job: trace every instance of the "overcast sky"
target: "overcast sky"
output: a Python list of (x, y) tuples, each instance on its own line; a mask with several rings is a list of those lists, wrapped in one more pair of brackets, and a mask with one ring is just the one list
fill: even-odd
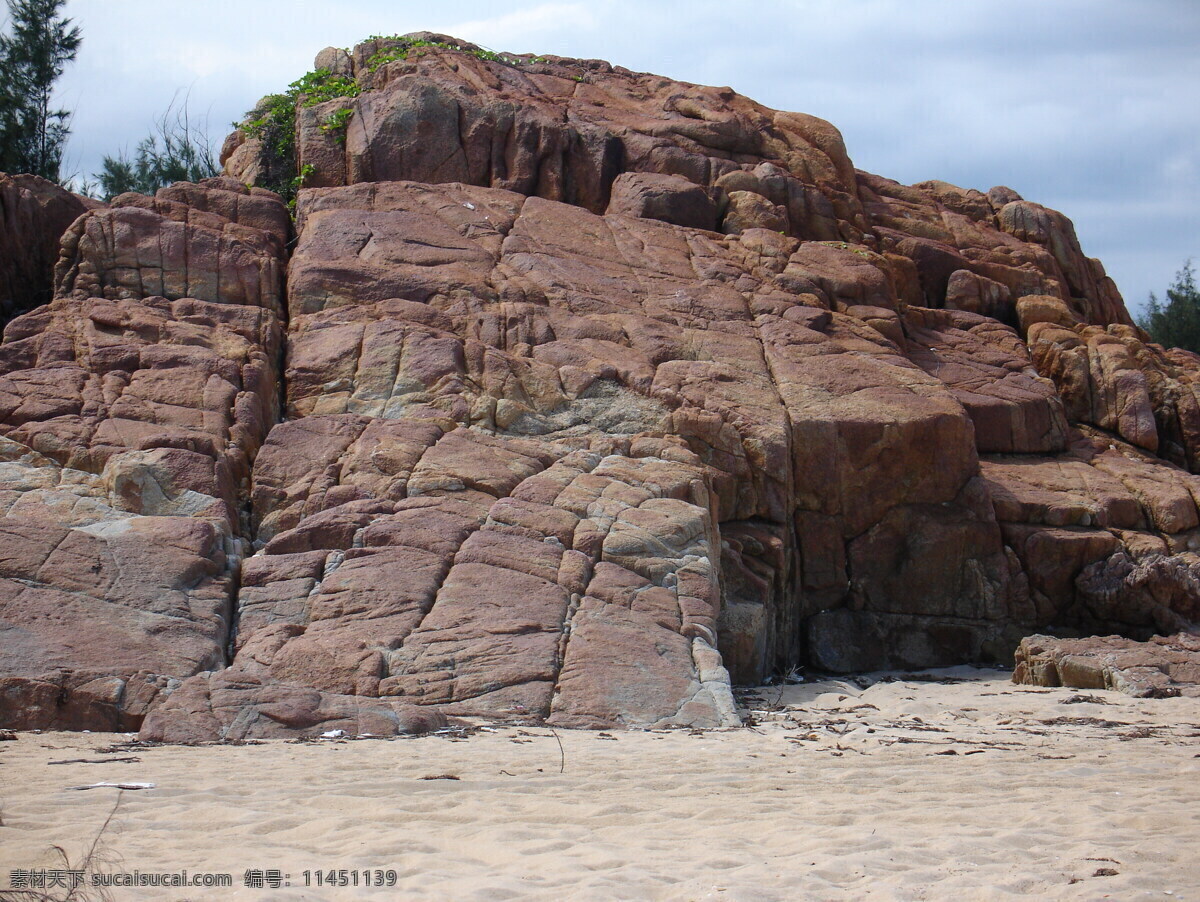
[(439, 30), (498, 50), (591, 57), (692, 82), (727, 85), (769, 106), (815, 114), (838, 126), (856, 166), (907, 183), (933, 178), (983, 190), (1002, 183), (1073, 218), (1086, 254), (1101, 258), (1133, 309), (1152, 289), (1161, 296), (1182, 263), (1200, 252), (1200, 0), (742, 0), (535, 2), (331, 0), (68, 0), (66, 11), (84, 31), (80, 54), (60, 82), (59, 102), (75, 111), (66, 171), (93, 174), (104, 154), (134, 146), (178, 92), (189, 92), (192, 113), (207, 117), (215, 146), (260, 96), (279, 90), (311, 67), (314, 54), (327, 45), (347, 46), (370, 35)]

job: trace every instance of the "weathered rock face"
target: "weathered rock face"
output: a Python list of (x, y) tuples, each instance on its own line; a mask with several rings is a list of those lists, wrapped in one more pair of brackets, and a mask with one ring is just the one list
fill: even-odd
[[(9, 323), (0, 350), (0, 525), (6, 539), (0, 590), (0, 686), (5, 722), (24, 728), (137, 729), (157, 698), (185, 676), (225, 666), (240, 560), (248, 548), (242, 507), (248, 494), (251, 462), (278, 415), (282, 329), (271, 309), (191, 299), (85, 297), (78, 291)], [(77, 238), (130, 207), (96, 211), (79, 220), (67, 237), (65, 262), (78, 271), (87, 260)], [(145, 243), (166, 247), (180, 217), (221, 215), (187, 207), (144, 237)], [(168, 191), (203, 198), (212, 188), (185, 187)], [(287, 223), (282, 202), (259, 196), (277, 207), (276, 221)], [(273, 264), (281, 271), (281, 245)]]
[(1032, 322), (1027, 329), (1029, 347), (1038, 370), (1054, 382), (1071, 419), (1115, 434), (1125, 441), (1194, 471), (1200, 468), (1200, 403), (1196, 391), (1200, 356), (1180, 349), (1166, 349), (1146, 343), (1139, 330), (1126, 325), (1089, 326), (1061, 320)]
[(1157, 636), (1147, 642), (1138, 642), (1117, 636), (1065, 639), (1036, 635), (1023, 640), (1017, 650), (1013, 681), (1021, 684), (1116, 690), (1135, 697), (1154, 698), (1181, 696), (1200, 697), (1200, 636), (1180, 633), (1172, 636)]
[[(985, 194), (934, 181), (910, 187), (854, 170), (837, 129), (814, 117), (770, 110), (726, 88), (708, 88), (635, 73), (602, 62), (508, 55), (500, 63), (474, 45), (441, 35), (423, 34), (359, 44), (352, 53), (328, 50), (317, 61), (339, 77), (356, 80), (362, 94), (297, 107), (295, 165), (306, 168), (306, 185), (325, 186), (405, 180), (490, 186), (581, 206), (593, 212), (625, 213), (733, 233), (758, 227), (808, 240), (846, 241), (891, 257), (895, 294), (905, 303), (978, 312), (1015, 325), (1014, 302), (1025, 295), (1046, 295), (1065, 300), (1084, 322), (1132, 324), (1117, 291), (1098, 261), (1084, 257), (1070, 221), (1060, 213), (1026, 201), (1010, 189), (997, 187)], [(258, 140), (242, 138), (228, 144), (227, 172), (249, 180), (279, 165)], [(417, 37), (434, 46), (410, 46)]]
[[(403, 50), (411, 41), (396, 39), (366, 42), (349, 54), (323, 53), (320, 64), (344, 77), (356, 77), (364, 93), (299, 108), (296, 125), (298, 165), (312, 167), (306, 185), (317, 186), (405, 180), (490, 186), (578, 205), (600, 214), (608, 207), (616, 178), (625, 172), (677, 177), (708, 187), (731, 172), (745, 175), (737, 189), (767, 193), (784, 207), (794, 232), (810, 238), (860, 240), (866, 227), (850, 162), (838, 131), (815, 117), (769, 110), (725, 88), (707, 88), (620, 69), (603, 62), (510, 56), (511, 63), (496, 62), (471, 44), (441, 35), (413, 35), (442, 45)], [(226, 143), (225, 170), (235, 177), (262, 172), (271, 164), (258, 139), (238, 140)], [(354, 111), (345, 128), (330, 128), (329, 117), (344, 108)], [(763, 160), (779, 163), (764, 174), (754, 169)]]
[(162, 296), (171, 299), (189, 298), (227, 304), (259, 306), (277, 313), (282, 309), (282, 258), (289, 231), (287, 212), (276, 195), (262, 189), (250, 189), (234, 179), (217, 178), (194, 185), (182, 183), (160, 190), (153, 199), (133, 193), (116, 196), (109, 207), (77, 220), (63, 238), (62, 257), (55, 271), (55, 292), (58, 297), (123, 299)]
[[(719, 605), (707, 487), (696, 466), (587, 452), (489, 435), (437, 417), (386, 419), (346, 416), (312, 416), (279, 427), (259, 458), (255, 489), (271, 523), (261, 535), (283, 526), (244, 567), (235, 663), (218, 677), (226, 683), (303, 687), (325, 707), (339, 707), (349, 698), (366, 711), (428, 709), (449, 714), (544, 720), (565, 726), (683, 724), (718, 726), (734, 722), (727, 677), (713, 646)], [(148, 728), (150, 736), (173, 736), (179, 717), (173, 702)], [(210, 688), (210, 713), (221, 726), (254, 722), (242, 711), (222, 712)], [(187, 693), (217, 678), (200, 677), (183, 684)]]
[(1069, 428), (1065, 409), (1052, 383), (1040, 377), (1020, 336), (990, 317), (964, 311), (909, 308), (904, 319), (907, 355), (923, 369), (947, 384), (956, 400), (966, 409), (974, 425), (976, 445), (981, 453), (1051, 453), (1066, 450)]
[(11, 175), (0, 173), (0, 323), (50, 301), (53, 295), (53, 271), (59, 255), (60, 238), (74, 220), (89, 210), (100, 206), (98, 202), (72, 194), (53, 183), (32, 175)]
[(1133, 324), (1112, 280), (1107, 277), (1099, 261), (1083, 255), (1071, 223), (1062, 214), (1022, 199), (1009, 188), (997, 187), (985, 194), (934, 181), (907, 186), (859, 171), (859, 195), (882, 252), (898, 254), (912, 261), (917, 277), (904, 299), (912, 304), (936, 307), (945, 306), (980, 313), (1016, 325), (1014, 303), (1024, 296), (1047, 296), (1064, 300), (1077, 318), (1084, 323), (1129, 325)]
[[(63, 520), (31, 516), (0, 518), (4, 549), (0, 582), (0, 619), (4, 640), (0, 658), (0, 697), (5, 723), (19, 729), (58, 728), (117, 730), (137, 729), (152, 702), (182, 676), (223, 666), (230, 617), (235, 555), (227, 536), (211, 522), (180, 517), (129, 516), (110, 509), (106, 518), (79, 527), (79, 517)], [(45, 466), (34, 468), (29, 480), (78, 480), (50, 502), (65, 508), (75, 499), (81, 477)], [(93, 514), (103, 501), (92, 496)]]
[(718, 208), (709, 191), (679, 176), (650, 173), (625, 173), (614, 180), (607, 212), (657, 220), (698, 229), (715, 230), (720, 219)]
[[(330, 48), (317, 58), (318, 69), (353, 82), (358, 93), (318, 103), (303, 94), (297, 100), (295, 172), (304, 169), (306, 186), (329, 186), (406, 180), (496, 187), (584, 207), (593, 212), (623, 213), (732, 233), (759, 227), (807, 240), (852, 242), (859, 252), (875, 251), (887, 258), (894, 296), (908, 305), (966, 310), (1016, 324), (1015, 303), (1024, 296), (1039, 295), (1061, 299), (1087, 324), (1132, 324), (1115, 286), (1098, 261), (1084, 256), (1069, 219), (1001, 187), (983, 193), (933, 181), (909, 187), (854, 169), (837, 129), (814, 117), (770, 110), (726, 88), (703, 87), (633, 72), (598, 61), (491, 54), (449, 36), (422, 33), (366, 42), (347, 52)], [(262, 141), (238, 131), (227, 144), (223, 160), (230, 175), (252, 181), (281, 165)]]
[(1170, 632), (1190, 628), (1200, 614), (1195, 551), (1200, 550), (1197, 507), (1200, 479), (1094, 431), (1078, 437), (1067, 453), (1053, 457), (989, 457), (981, 464), (1006, 541), (1023, 564), (1040, 622), (1098, 632), (1115, 629), (1144, 638), (1154, 630)]
[[(297, 160), (309, 186), (297, 196), (294, 250), (284, 258), (291, 227), (279, 198), (228, 177), (121, 199), (70, 228), (58, 267), (59, 300), (11, 324), (0, 348), (0, 500), (14, 549), (0, 576), (1, 704), (19, 724), (138, 727), (148, 739), (199, 741), (341, 730), (379, 735), (430, 729), (460, 715), (588, 727), (735, 724), (730, 685), (801, 664), (838, 671), (1007, 659), (1032, 630), (1118, 631), (1136, 638), (1188, 629), (1200, 616), (1200, 438), (1193, 386), (1200, 359), (1144, 344), (1099, 263), (1083, 256), (1068, 219), (999, 188), (984, 194), (933, 181), (909, 188), (854, 170), (834, 128), (813, 118), (770, 111), (725, 89), (699, 88), (587, 61), (498, 58), (441, 35), (422, 47), (391, 40), (321, 54), (319, 65), (363, 89), (358, 95), (297, 108)], [(279, 170), (259, 139), (240, 133), (226, 144), (229, 175), (249, 179)], [(111, 643), (76, 642), (55, 612), (70, 609)]]
[(122, 509), (143, 515), (201, 515), (225, 519), (235, 529), (250, 473), (250, 462), (277, 415), (278, 359), (282, 336), (277, 318), (267, 309), (159, 298), (119, 301), (62, 299), (9, 323), (0, 357), (0, 434), (63, 467), (100, 477)]
[[(903, 579), (937, 597), (927, 613), (941, 613), (965, 590), (975, 596), (960, 611), (970, 625), (939, 654), (947, 660), (974, 653), (1010, 619), (1009, 596), (1020, 593), (987, 500), (970, 487), (978, 469), (971, 419), (944, 380), (926, 374), (871, 322), (882, 317), (905, 345), (884, 259), (759, 231), (725, 237), (618, 214), (599, 217), (580, 208), (485, 188), (383, 183), (302, 192), (299, 208), (300, 238), (290, 269), (289, 412), (293, 415), (336, 414), (401, 417), (426, 405), (463, 426), (609, 453), (691, 458), (705, 467), (722, 531), (760, 527), (775, 533), (782, 550), (739, 548), (740, 568), (770, 568), (776, 597), (752, 593), (727, 605), (731, 622), (748, 622), (754, 636), (738, 638), (740, 626), (721, 631), (727, 659), (742, 675), (759, 675), (799, 640), (800, 625), (823, 607), (854, 601), (853, 630), (865, 619), (901, 630), (913, 613), (885, 570), (866, 564), (881, 554), (904, 557), (907, 530), (936, 521), (971, 522), (972, 536), (951, 555), (916, 555)], [(1047, 382), (1016, 370), (1046, 410), (1024, 416), (1018, 398), (1008, 419), (993, 428), (1004, 448), (1038, 428), (1040, 448), (1066, 443), (1061, 407)], [(813, 648), (829, 648), (825, 630), (845, 631), (844, 616), (811, 621)], [(1033, 371), (1017, 335), (996, 323), (998, 359), (1007, 341), (1025, 371)], [(829, 310), (852, 293), (888, 306)], [(295, 517), (256, 502), (268, 525), (274, 516)], [(827, 667), (850, 659), (825, 656)]]

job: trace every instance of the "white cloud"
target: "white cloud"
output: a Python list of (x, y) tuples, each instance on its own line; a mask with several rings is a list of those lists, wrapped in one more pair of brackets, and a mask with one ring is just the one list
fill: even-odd
[(538, 52), (539, 48), (529, 42), (547, 35), (568, 33), (580, 30), (590, 31), (597, 27), (597, 20), (589, 6), (582, 3), (545, 3), (525, 9), (520, 9), (497, 16), (466, 21), (448, 27), (447, 33), (490, 48), (507, 50), (513, 52)]

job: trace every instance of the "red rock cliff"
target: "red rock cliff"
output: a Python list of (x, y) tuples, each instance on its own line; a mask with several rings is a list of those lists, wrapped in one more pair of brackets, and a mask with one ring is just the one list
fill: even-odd
[[(907, 187), (854, 169), (836, 128), (812, 117), (769, 110), (727, 89), (699, 87), (591, 61), (497, 56), (442, 35), (323, 51), (317, 65), (345, 97), (294, 96), (294, 156), (252, 124), (226, 141), (226, 178), (121, 199), (76, 221), (63, 238), (55, 302), (10, 324), (0, 351), (0, 527), (13, 537), (0, 574), (0, 705), (16, 726), (141, 727), (148, 738), (215, 739), (337, 728), (379, 734), (428, 728), (459, 714), (577, 726), (735, 723), (729, 685), (801, 664), (838, 671), (1007, 659), (1029, 631), (1057, 627), (1141, 635), (1184, 627), (1197, 613), (1200, 404), (1192, 387), (1200, 358), (1146, 344), (1098, 261), (1083, 256), (1069, 219), (998, 187), (985, 194), (934, 181)], [(280, 197), (245, 182), (278, 182), (302, 172), (293, 233)]]

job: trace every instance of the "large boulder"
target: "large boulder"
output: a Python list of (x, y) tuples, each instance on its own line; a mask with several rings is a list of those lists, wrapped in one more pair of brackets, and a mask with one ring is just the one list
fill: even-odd
[(1115, 690), (1139, 698), (1157, 698), (1181, 696), (1200, 697), (1200, 635), (1180, 633), (1171, 636), (1158, 636), (1147, 642), (1138, 642), (1118, 636), (1103, 636), (1073, 639), (1036, 635), (1023, 639), (1016, 652), (1017, 665), (1012, 679), (1017, 684)]
[(153, 198), (133, 193), (119, 195), (107, 206), (77, 220), (63, 237), (62, 255), (55, 269), (55, 296), (80, 298), (101, 297), (113, 300), (158, 296), (264, 307), (277, 313), (282, 307), (284, 249), (289, 233), (288, 213), (278, 195), (260, 188), (249, 188), (234, 179), (216, 178), (195, 185), (181, 183), (159, 190)]
[(624, 173), (614, 181), (607, 212), (654, 219), (689, 227), (712, 230), (718, 226), (718, 208), (709, 191), (679, 176), (656, 173)]
[(31, 175), (12, 175), (0, 173), (0, 326), (15, 316), (48, 302), (53, 294), (53, 272), (58, 259), (60, 239), (75, 220), (89, 210), (102, 206), (98, 202), (74, 194), (47, 180)]

